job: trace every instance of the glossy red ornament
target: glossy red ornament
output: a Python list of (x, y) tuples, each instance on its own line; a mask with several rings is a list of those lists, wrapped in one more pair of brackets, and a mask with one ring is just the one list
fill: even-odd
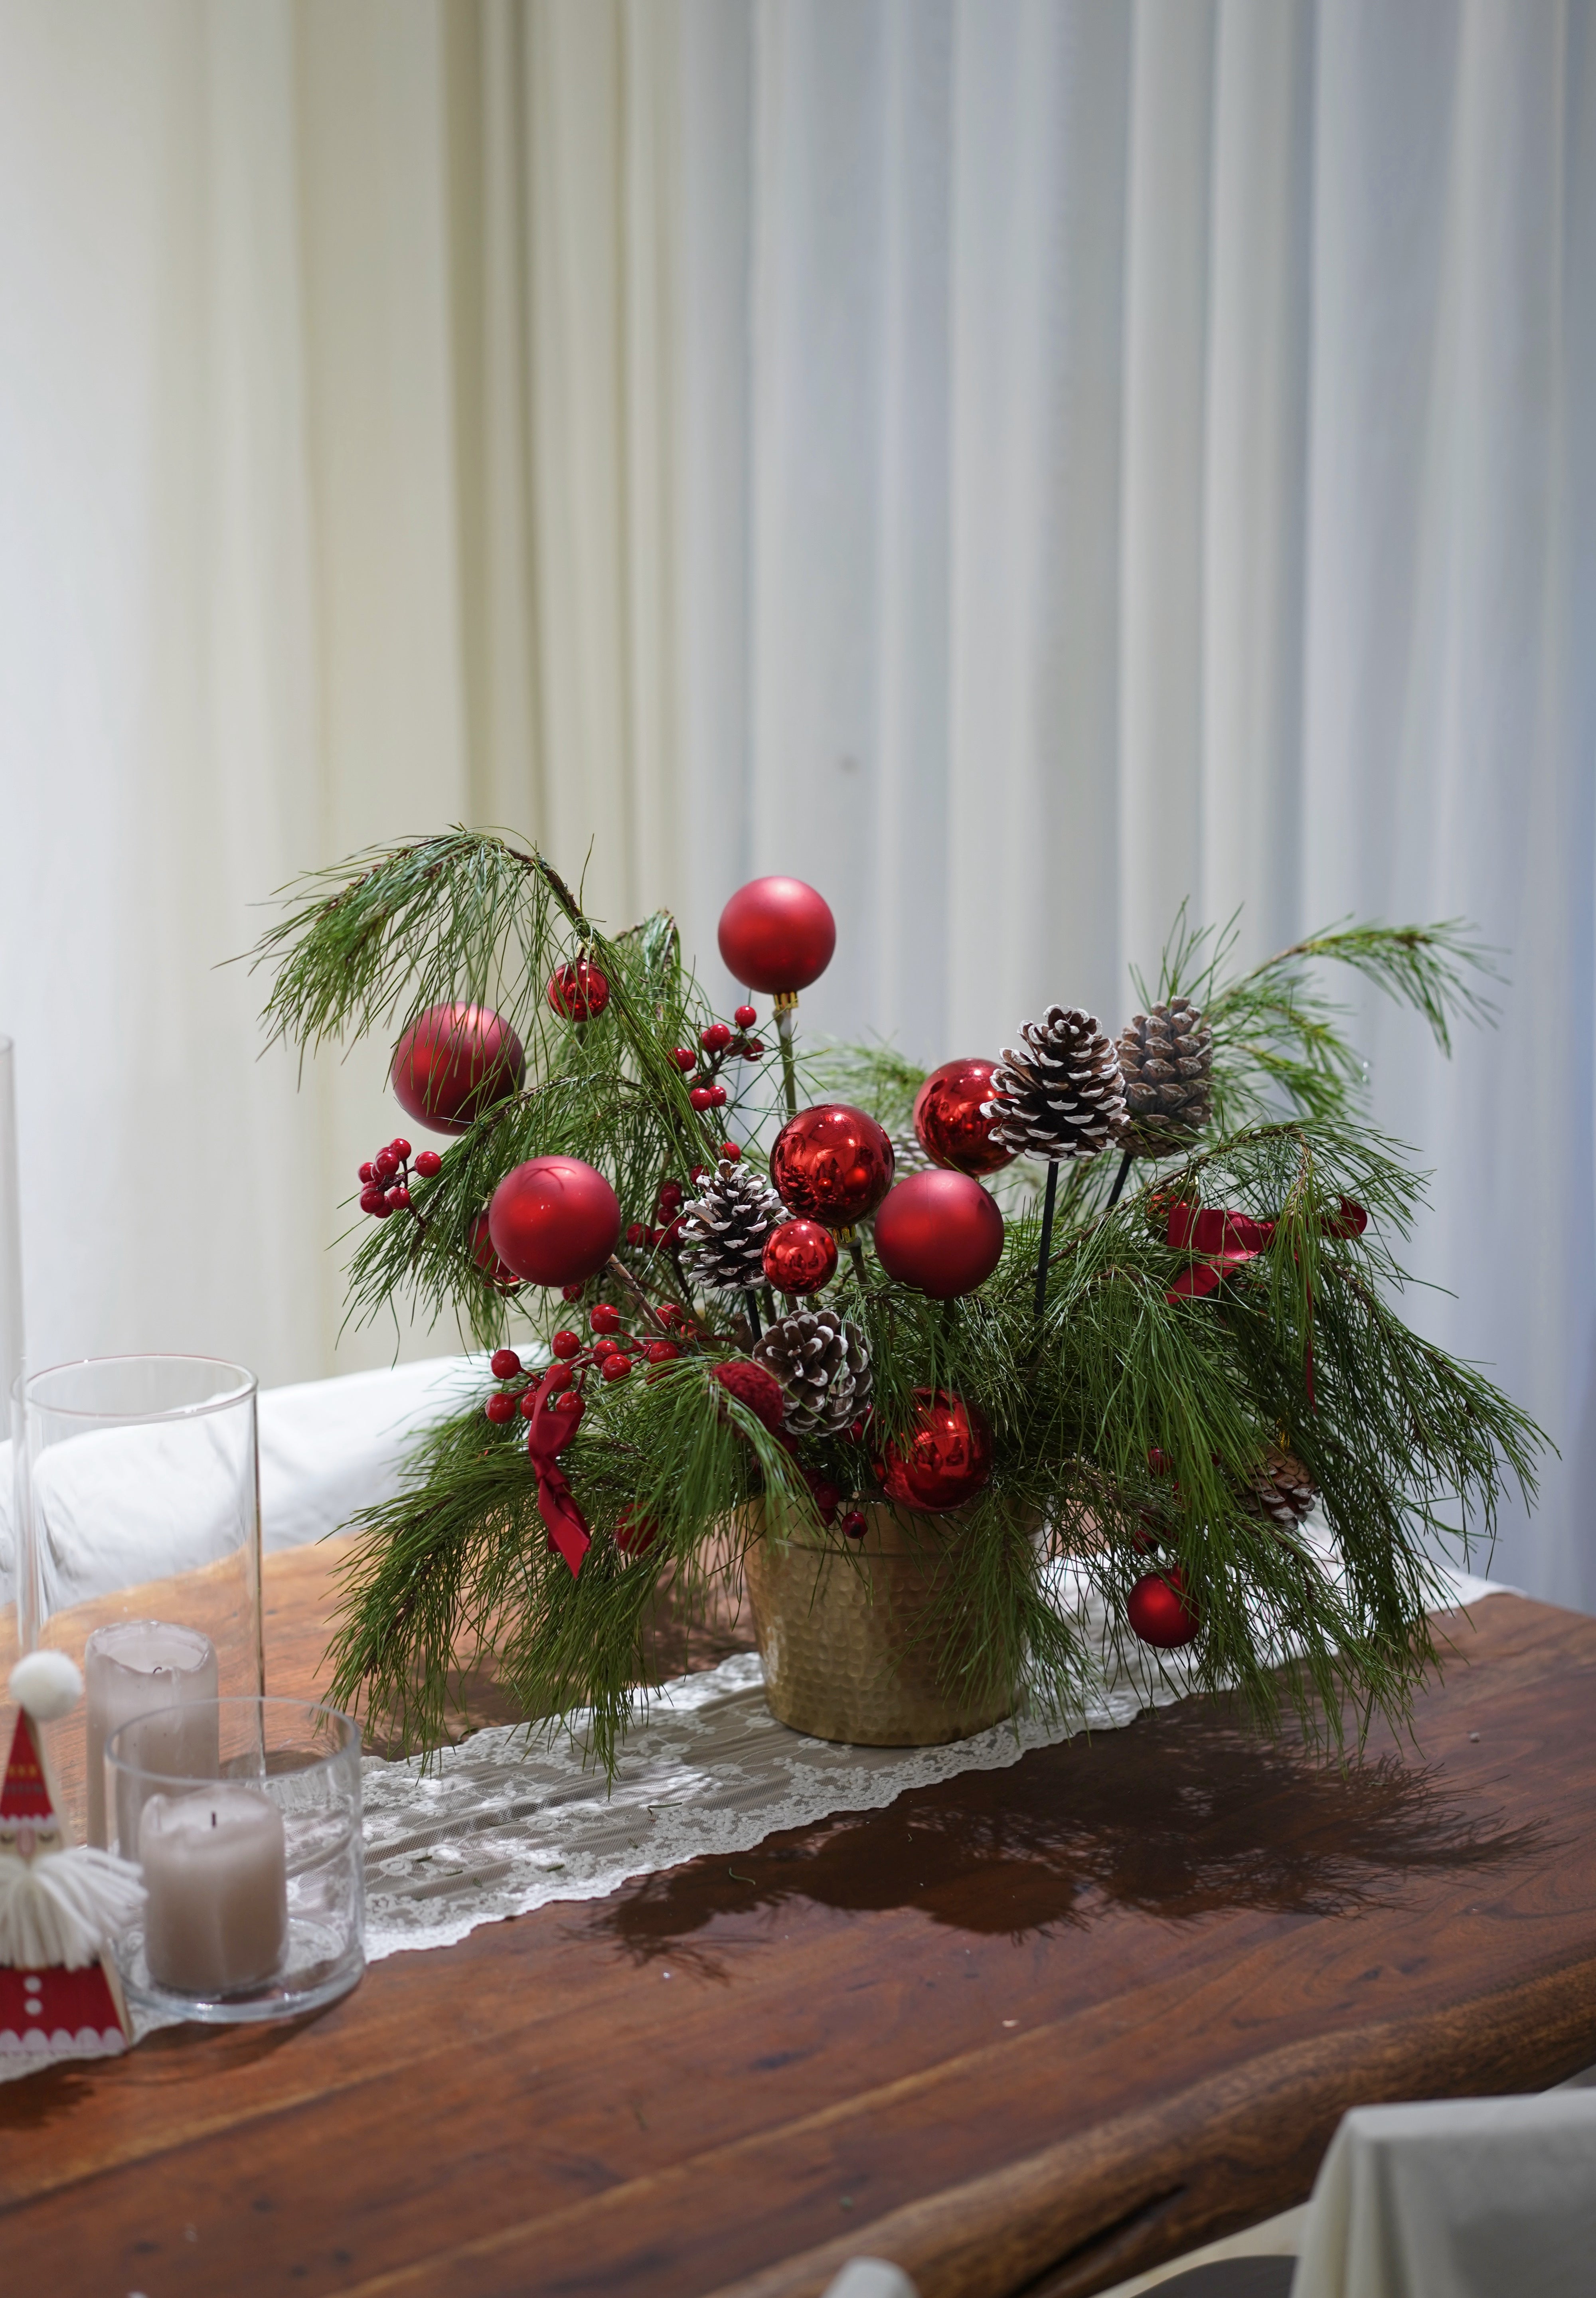
[(484, 1006), (461, 1004), (434, 1006), (419, 1016), (400, 1037), (391, 1065), (390, 1079), (400, 1104), (415, 1120), (440, 1132), (460, 1135), (485, 1111), (520, 1090), (525, 1073), (525, 1052), (517, 1035), (502, 1017)]
[(605, 974), (585, 958), (559, 966), (548, 983), (547, 996), (550, 1007), (566, 1020), (581, 1024), (603, 1013), (610, 998), (610, 985)]
[(609, 1182), (593, 1168), (571, 1157), (548, 1154), (516, 1167), (497, 1186), (489, 1206), (489, 1230), (492, 1246), (503, 1261), (520, 1277), (544, 1285), (563, 1285), (593, 1276), (612, 1256), (621, 1231), (621, 1209)]
[(1004, 1247), (1005, 1224), (997, 1204), (978, 1181), (961, 1172), (938, 1171), (913, 1175), (890, 1190), (876, 1215), (873, 1236), (876, 1252), (889, 1276), (938, 1300), (972, 1293), (996, 1268)]
[(889, 1500), (918, 1511), (934, 1513), (955, 1508), (974, 1497), (988, 1482), (991, 1471), (991, 1440), (989, 1428), (979, 1409), (948, 1391), (915, 1390), (916, 1423), (907, 1445), (888, 1442), (880, 1467), (882, 1486)]
[(839, 1257), (836, 1241), (824, 1227), (810, 1219), (798, 1219), (781, 1223), (771, 1234), (764, 1248), (763, 1265), (765, 1277), (777, 1291), (792, 1295), (806, 1295), (820, 1290), (836, 1272)]
[(471, 1234), (472, 1254), (475, 1263), (486, 1280), (495, 1290), (504, 1294), (514, 1293), (522, 1280), (500, 1257), (494, 1249), (490, 1235), (488, 1212), (486, 1209), (475, 1217)]
[(771, 1153), (769, 1176), (779, 1195), (791, 1212), (836, 1227), (848, 1227), (872, 1213), (886, 1195), (894, 1178), (895, 1160), (890, 1139), (872, 1117), (848, 1104), (830, 1103), (801, 1111), (783, 1126)]
[(1133, 1583), (1126, 1608), (1130, 1626), (1140, 1641), (1161, 1649), (1175, 1649), (1191, 1642), (1200, 1632), (1200, 1616), (1179, 1567), (1147, 1573)]
[(915, 1132), (928, 1156), (939, 1167), (973, 1176), (994, 1172), (1012, 1162), (1016, 1153), (993, 1137), (993, 1120), (982, 1114), (982, 1104), (991, 1099), (991, 1080), (996, 1062), (974, 1057), (952, 1060), (928, 1075), (916, 1096), (912, 1117)]
[(803, 881), (790, 877), (770, 876), (747, 883), (726, 903), (718, 925), (718, 943), (722, 958), (733, 978), (753, 989), (770, 993), (801, 990), (818, 978), (831, 962), (836, 945), (836, 922), (823, 897)]

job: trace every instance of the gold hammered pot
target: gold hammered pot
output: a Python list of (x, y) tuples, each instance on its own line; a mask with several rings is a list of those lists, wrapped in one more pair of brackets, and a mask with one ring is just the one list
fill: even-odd
[(934, 1745), (966, 1737), (1002, 1721), (1013, 1706), (1006, 1686), (979, 1698), (956, 1684), (943, 1624), (930, 1624), (930, 1602), (944, 1567), (939, 1556), (960, 1520), (906, 1514), (882, 1503), (865, 1508), (866, 1532), (851, 1556), (798, 1521), (779, 1540), (765, 1531), (763, 1504), (755, 1503), (746, 1522), (758, 1533), (745, 1551), (744, 1568), (772, 1712), (792, 1729), (831, 1741), (873, 1746)]

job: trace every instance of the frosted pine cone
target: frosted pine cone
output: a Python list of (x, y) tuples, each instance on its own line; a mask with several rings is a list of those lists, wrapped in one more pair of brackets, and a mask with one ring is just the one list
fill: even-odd
[(994, 1120), (995, 1135), (1010, 1150), (1052, 1159), (1095, 1155), (1121, 1134), (1126, 1121), (1126, 1102), (1118, 1058), (1112, 1042), (1100, 1031), (1096, 1018), (1079, 1009), (1053, 1005), (1041, 1023), (1027, 1021), (1022, 1026), (1023, 1050), (1005, 1049), (992, 1075), (993, 1099), (983, 1105), (983, 1112)]
[(1154, 1005), (1150, 1013), (1134, 1016), (1121, 1034), (1117, 1050), (1129, 1116), (1122, 1145), (1137, 1157), (1162, 1157), (1188, 1147), (1208, 1123), (1211, 1112), (1211, 1031), (1187, 999), (1178, 998)]
[(916, 1135), (912, 1130), (906, 1135), (889, 1136), (894, 1154), (895, 1177), (900, 1179), (914, 1173), (928, 1172), (937, 1170)]
[(788, 1401), (783, 1427), (795, 1435), (835, 1433), (846, 1427), (867, 1408), (871, 1393), (871, 1370), (867, 1349), (860, 1328), (831, 1308), (795, 1311), (771, 1326), (753, 1352), (754, 1359), (777, 1377)]
[(1303, 1464), (1284, 1449), (1270, 1447), (1243, 1504), (1247, 1509), (1284, 1531), (1294, 1531), (1313, 1508), (1319, 1495)]
[(699, 1197), (684, 1207), (681, 1236), (695, 1279), (707, 1289), (726, 1292), (747, 1290), (763, 1282), (763, 1248), (774, 1228), (788, 1217), (779, 1199), (762, 1176), (745, 1164), (722, 1160)]

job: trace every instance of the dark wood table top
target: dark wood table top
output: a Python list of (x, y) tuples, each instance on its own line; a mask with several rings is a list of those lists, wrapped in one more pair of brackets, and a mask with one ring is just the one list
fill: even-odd
[[(1457, 1654), (1417, 1706), (1412, 1745), (1377, 1731), (1365, 1763), (1344, 1773), (1245, 1737), (1219, 1703), (1199, 1701), (901, 1798), (889, 1811), (840, 1818), (642, 1880), (606, 1898), (484, 1926), (454, 1949), (389, 1958), (330, 2012), (283, 2030), (166, 2031), (117, 2063), (57, 2070), (0, 2088), (0, 2286), (9, 2294), (360, 2293), (360, 2298), (495, 2298), (575, 2292), (773, 2298), (815, 2291), (855, 2252), (899, 2260), (928, 2298), (1044, 2298), (1087, 2292), (1303, 2198), (1340, 2113), (1360, 2101), (1544, 2087), (1596, 2057), (1596, 1621), (1502, 1595), (1447, 1622)], [(274, 1689), (314, 1677), (327, 1588), (315, 1556), (276, 1560), (269, 1608)]]

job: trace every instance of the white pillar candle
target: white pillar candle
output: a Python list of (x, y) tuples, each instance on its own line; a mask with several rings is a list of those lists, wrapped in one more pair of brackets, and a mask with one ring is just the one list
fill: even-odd
[[(123, 1724), (170, 1709), (170, 1716), (139, 1736), (138, 1761), (143, 1768), (167, 1777), (214, 1777), (220, 1763), (215, 1702), (219, 1690), (217, 1655), (210, 1640), (195, 1629), (160, 1621), (130, 1621), (103, 1627), (91, 1633), (85, 1649), (88, 1830), (90, 1845), (107, 1847), (104, 1744)], [(124, 1856), (133, 1857), (136, 1847), (136, 1805), (122, 1832)]]
[(213, 1789), (178, 1796), (151, 1794), (140, 1816), (139, 1851), (147, 1897), (145, 1918), (145, 1958), (152, 1981), (178, 1992), (210, 1997), (238, 1992), (268, 1980), (281, 1964), (287, 1937), (285, 1837), (281, 1811), (268, 1797), (242, 1783), (218, 1781)]

